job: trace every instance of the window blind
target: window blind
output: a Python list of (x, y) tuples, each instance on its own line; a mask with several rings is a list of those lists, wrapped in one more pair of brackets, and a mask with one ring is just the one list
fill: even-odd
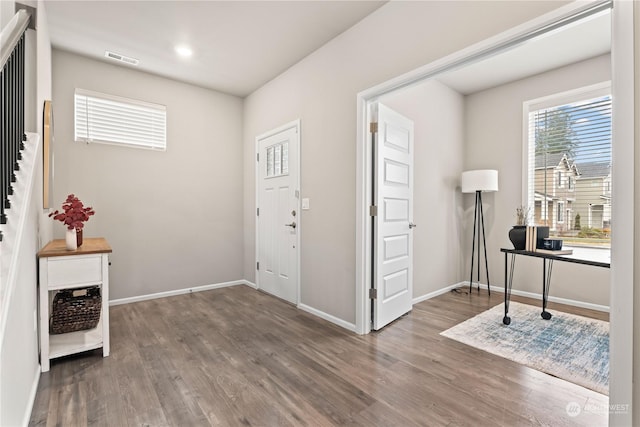
[(611, 183), (612, 164), (611, 159), (611, 95), (588, 97), (583, 99), (573, 102), (529, 111), (528, 120), (528, 151), (529, 171), (527, 185), (531, 219), (534, 225), (550, 227), (550, 236), (561, 238), (568, 245), (572, 244), (599, 247), (610, 247), (611, 217), (612, 210)]
[(83, 142), (96, 142), (123, 145), (133, 147), (160, 150), (166, 150), (166, 106), (109, 95), (92, 92), (76, 88), (74, 113), (75, 119), (75, 140)]

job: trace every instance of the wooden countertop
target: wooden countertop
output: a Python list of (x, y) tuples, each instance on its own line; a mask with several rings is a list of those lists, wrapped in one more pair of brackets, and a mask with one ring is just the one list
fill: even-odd
[(67, 250), (65, 240), (61, 239), (54, 240), (50, 242), (41, 250), (37, 254), (38, 258), (45, 257), (51, 257), (75, 255), (82, 255), (104, 253), (110, 253), (113, 251), (105, 238), (84, 238), (82, 246), (75, 250)]

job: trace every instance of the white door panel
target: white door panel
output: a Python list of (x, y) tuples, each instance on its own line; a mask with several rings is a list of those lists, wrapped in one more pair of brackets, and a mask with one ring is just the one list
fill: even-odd
[(258, 257), (259, 267), (257, 276), (258, 288), (293, 303), (298, 303), (298, 274), (297, 237), (299, 220), (298, 203), (296, 192), (299, 171), (297, 162), (299, 145), (297, 126), (288, 128), (270, 136), (258, 139), (258, 222)]
[(378, 132), (375, 139), (374, 190), (374, 203), (378, 208), (378, 214), (373, 218), (374, 224), (373, 248), (374, 274), (373, 287), (377, 290), (373, 306), (373, 329), (379, 329), (411, 310), (412, 306), (413, 252), (413, 232), (410, 226), (413, 215), (413, 122), (381, 104), (377, 104), (377, 114)]

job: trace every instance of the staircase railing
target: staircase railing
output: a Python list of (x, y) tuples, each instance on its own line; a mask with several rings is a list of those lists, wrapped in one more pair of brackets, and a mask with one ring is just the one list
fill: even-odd
[[(16, 173), (19, 169), (19, 162), (26, 138), (25, 131), (25, 35), (30, 19), (30, 14), (24, 10), (19, 10), (0, 35), (0, 104), (0, 224), (6, 224), (7, 220), (6, 210), (12, 206), (9, 198), (13, 193), (13, 184), (16, 180)], [(0, 230), (0, 242), (3, 234)]]

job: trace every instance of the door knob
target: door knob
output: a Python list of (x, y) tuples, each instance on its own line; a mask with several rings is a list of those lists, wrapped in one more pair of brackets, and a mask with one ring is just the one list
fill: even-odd
[(292, 227), (294, 230), (296, 227), (296, 223), (295, 221), (289, 224), (285, 224), (285, 226)]
[(409, 228), (412, 229), (416, 227), (417, 227), (417, 225), (411, 222), (409, 224)]

